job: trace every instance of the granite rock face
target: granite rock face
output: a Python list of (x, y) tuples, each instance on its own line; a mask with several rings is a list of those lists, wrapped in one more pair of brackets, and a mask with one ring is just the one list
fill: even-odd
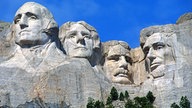
[[(191, 64), (192, 60), (190, 54), (191, 56), (191, 35), (192, 37), (191, 26), (192, 20), (189, 20), (184, 22), (177, 25), (173, 24), (158, 26), (154, 26), (146, 28), (141, 31), (141, 45), (145, 54), (146, 54), (146, 62), (148, 62), (146, 67), (150, 69), (146, 69), (150, 76), (149, 77), (144, 83), (140, 93), (145, 92), (145, 93), (150, 90), (157, 95), (156, 96), (156, 105), (161, 108), (166, 108), (170, 107), (171, 103), (176, 102), (178, 102), (182, 95), (183, 96), (187, 96), (190, 101), (192, 100), (191, 84), (192, 73), (191, 68)], [(150, 43), (151, 42), (147, 41), (151, 35), (151, 37), (156, 37), (154, 41), (151, 43), (156, 43), (153, 46), (157, 45), (156, 48), (151, 50), (149, 45), (146, 45), (145, 41), (146, 42)], [(156, 68), (153, 67), (155, 63), (159, 63), (158, 66), (156, 64)], [(163, 50), (157, 51), (157, 47)], [(160, 65), (161, 60), (164, 60), (162, 65), (161, 63)], [(161, 36), (161, 40), (157, 39)], [(159, 55), (164, 53), (164, 56)], [(159, 60), (158, 57), (163, 57)], [(158, 55), (156, 52), (158, 51)], [(150, 53), (151, 55), (148, 54)], [(157, 68), (160, 67), (159, 69)]]
[(0, 21), (0, 32), (1, 32), (9, 28), (11, 24), (6, 22)]
[[(0, 103), (0, 107), (21, 108), (85, 108), (89, 97), (91, 97), (97, 100), (105, 101), (110, 94), (110, 91), (113, 86), (120, 92), (128, 91), (131, 98), (138, 96), (145, 96), (151, 90), (156, 98), (154, 105), (158, 108), (169, 108), (173, 102), (178, 102), (182, 96), (186, 96), (192, 104), (192, 56), (191, 58), (192, 52), (192, 26), (191, 13), (185, 14), (178, 19), (177, 24), (169, 24), (165, 25), (148, 27), (141, 30), (140, 37), (140, 47), (131, 49), (126, 42), (120, 41), (112, 41), (101, 43), (97, 32), (95, 28), (83, 21), (73, 22), (68, 22), (62, 25), (59, 29), (52, 15), (47, 8), (39, 4), (32, 2), (28, 2), (18, 9), (11, 27), (9, 23), (0, 22)], [(117, 101), (113, 104), (117, 107), (123, 107), (125, 104)], [(34, 18), (35, 22), (31, 22), (31, 20), (26, 20), (24, 25), (23, 18), (24, 17)], [(32, 14), (25, 16), (23, 13), (27, 12)], [(35, 19), (38, 15), (43, 17)], [(30, 11), (32, 7), (35, 11)], [(25, 29), (29, 29), (26, 33)], [(32, 26), (28, 27), (31, 23)]]
[(179, 24), (192, 19), (192, 13), (190, 12), (191, 13), (186, 13), (181, 16), (176, 22), (176, 24)]

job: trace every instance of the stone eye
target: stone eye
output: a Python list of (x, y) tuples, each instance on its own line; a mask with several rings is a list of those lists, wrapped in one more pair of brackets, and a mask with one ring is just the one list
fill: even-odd
[(165, 46), (165, 44), (161, 42), (157, 43), (154, 45), (154, 50), (158, 50), (164, 48)]
[(70, 38), (74, 38), (75, 37), (74, 34), (70, 34), (70, 36), (69, 34)]
[(36, 20), (37, 18), (37, 17), (33, 15), (29, 17), (31, 18), (29, 19)]
[(129, 56), (125, 56), (126, 62), (131, 62), (132, 61), (130, 57)]
[(92, 38), (90, 37), (92, 36), (88, 33), (82, 32), (82, 36), (83, 36), (88, 39)]
[(90, 39), (92, 37), (89, 35), (84, 35), (84, 37)]
[(119, 61), (119, 57), (113, 57), (113, 60), (118, 61)]
[(157, 49), (159, 49), (163, 48), (163, 46), (157, 46)]
[(149, 47), (145, 47), (144, 50), (143, 50), (145, 55), (147, 55), (149, 51)]
[(14, 19), (14, 23), (17, 24), (21, 19), (21, 14), (18, 14)]
[(16, 24), (21, 20), (18, 18), (14, 20), (15, 25)]
[(108, 58), (109, 60), (118, 61), (119, 61), (119, 56), (112, 56)]
[(73, 33), (70, 33), (68, 34), (68, 38), (75, 38), (76, 34), (74, 31)]

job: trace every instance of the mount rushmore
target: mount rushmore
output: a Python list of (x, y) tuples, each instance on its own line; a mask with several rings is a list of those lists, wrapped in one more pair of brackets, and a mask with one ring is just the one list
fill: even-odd
[[(180, 101), (181, 96), (187, 96), (190, 102), (192, 102), (192, 30), (192, 13), (187, 13), (183, 15), (177, 20), (176, 24), (172, 24), (152, 26), (142, 29), (140, 33), (140, 47), (132, 49), (130, 47), (126, 42), (122, 41), (113, 40), (106, 42), (101, 42), (98, 33), (95, 28), (84, 21), (73, 22), (71, 21), (65, 23), (59, 28), (51, 12), (46, 7), (34, 2), (27, 2), (18, 9), (13, 20), (12, 24), (3, 22), (0, 22), (0, 106), (12, 107), (14, 108), (19, 107), (27, 107), (31, 108), (35, 107), (39, 108), (43, 107), (60, 108), (85, 108), (89, 97), (105, 101), (112, 87), (116, 87), (118, 91), (128, 91), (131, 97), (144, 95), (151, 90), (156, 98), (154, 103), (157, 108), (169, 108), (171, 103)], [(38, 104), (38, 98), (42, 99), (41, 106), (31, 103), (35, 98)]]

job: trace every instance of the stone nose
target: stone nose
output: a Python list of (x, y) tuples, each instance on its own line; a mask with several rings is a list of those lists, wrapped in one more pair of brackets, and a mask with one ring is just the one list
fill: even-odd
[(24, 16), (22, 16), (19, 22), (20, 28), (23, 29), (27, 27), (28, 27), (28, 25), (27, 18)]
[(85, 38), (82, 34), (78, 34), (76, 37), (76, 42), (84, 45), (85, 43), (84, 37)]
[(154, 51), (154, 49), (152, 48), (150, 48), (147, 54), (147, 56), (148, 58), (153, 57), (155, 56)]
[(127, 69), (128, 64), (125, 57), (123, 56), (121, 56), (119, 62), (119, 67), (122, 68)]
[(154, 49), (152, 48), (150, 48), (148, 53), (147, 56), (147, 57), (150, 61), (151, 63), (156, 57), (154, 51)]

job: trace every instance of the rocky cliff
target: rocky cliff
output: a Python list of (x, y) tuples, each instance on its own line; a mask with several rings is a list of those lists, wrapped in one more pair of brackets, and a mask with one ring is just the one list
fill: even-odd
[[(178, 102), (182, 96), (187, 96), (190, 102), (192, 103), (192, 56), (191, 58), (192, 50), (192, 17), (191, 13), (183, 14), (178, 20), (176, 24), (171, 24), (155, 26), (151, 26), (143, 29), (140, 34), (140, 47), (131, 49), (126, 42), (116, 41), (100, 42), (96, 29), (83, 21), (77, 22), (67, 22), (59, 28), (57, 27), (56, 23), (49, 12), (45, 7), (32, 2), (32, 3), (25, 4), (17, 11), (15, 19), (23, 11), (30, 11), (24, 6), (26, 5), (36, 9), (37, 8), (44, 9), (44, 13), (47, 19), (42, 19), (43, 23), (50, 22), (47, 28), (41, 28), (41, 35), (37, 34), (36, 36), (43, 36), (38, 41), (27, 36), (34, 36), (29, 33), (22, 33), (23, 26), (20, 22), (22, 20), (22, 16), (12, 24), (0, 22), (0, 91), (0, 107), (21, 108), (77, 108), (85, 108), (89, 97), (99, 100), (106, 101), (110, 91), (113, 86), (116, 87), (119, 92), (127, 90), (132, 98), (136, 96), (142, 96), (146, 95), (148, 91), (152, 91), (156, 99), (154, 104), (158, 108), (169, 108), (173, 102)], [(36, 30), (35, 26), (31, 31)], [(20, 29), (21, 33), (17, 34)], [(77, 34), (83, 32), (85, 34)], [(75, 44), (79, 45), (78, 48)]]

